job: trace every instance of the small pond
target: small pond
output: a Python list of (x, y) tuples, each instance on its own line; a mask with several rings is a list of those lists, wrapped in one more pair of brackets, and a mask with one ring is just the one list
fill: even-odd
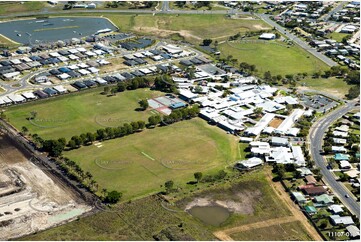
[(215, 226), (219, 226), (220, 225), (227, 220), (231, 213), (227, 208), (221, 206), (215, 205), (210, 205), (208, 206), (195, 206), (186, 211), (191, 214), (191, 215), (199, 219), (206, 224)]

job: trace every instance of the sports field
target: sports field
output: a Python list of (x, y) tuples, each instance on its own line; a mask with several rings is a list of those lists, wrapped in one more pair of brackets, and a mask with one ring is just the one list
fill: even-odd
[(163, 190), (165, 189), (160, 187), (168, 180), (173, 180), (176, 186), (185, 186), (187, 182), (194, 180), (194, 172), (200, 171), (204, 173), (222, 169), (226, 166), (228, 161), (234, 161), (240, 158), (237, 150), (238, 146), (235, 137), (227, 135), (225, 132), (216, 127), (211, 126), (199, 118), (196, 118), (191, 120), (183, 121), (164, 127), (160, 127), (117, 139), (110, 140), (75, 150), (64, 152), (64, 156), (69, 158), (79, 163), (83, 170), (90, 172), (98, 183), (100, 188), (115, 189), (122, 192), (125, 200)]
[[(39, 100), (35, 102), (17, 106), (9, 107), (5, 112), (11, 124), (19, 130), (25, 125), (32, 134), (36, 133), (45, 139), (65, 137), (68, 141), (72, 136), (88, 132), (93, 132), (100, 128), (111, 127), (117, 127), (124, 123), (141, 120), (146, 121), (152, 113), (149, 111), (136, 111), (139, 106), (138, 101), (141, 99), (165, 95), (163, 93), (146, 89), (140, 89), (119, 93), (115, 96), (110, 96), (102, 95), (103, 88), (97, 88), (77, 93), (66, 95), (49, 100)], [(29, 121), (28, 119), (33, 111), (37, 112), (36, 119)]]
[(238, 63), (245, 62), (256, 65), (256, 67), (261, 75), (266, 71), (270, 71), (272, 75), (275, 75), (282, 74), (280, 75), (303, 73), (303, 72), (312, 73), (316, 71), (321, 71), (327, 69), (327, 66), (321, 61), (297, 46), (288, 46), (281, 42), (273, 41), (268, 42), (262, 41), (255, 41), (251, 42), (244, 42), (226, 43), (219, 45), (219, 49), (224, 57), (231, 55), (238, 60)]

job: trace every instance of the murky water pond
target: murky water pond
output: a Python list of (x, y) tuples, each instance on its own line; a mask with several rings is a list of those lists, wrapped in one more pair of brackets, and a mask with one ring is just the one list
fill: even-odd
[(226, 208), (221, 206), (215, 205), (211, 205), (209, 206), (195, 206), (188, 210), (189, 213), (193, 216), (199, 219), (206, 224), (216, 226), (218, 226), (225, 222), (231, 214), (229, 210)]

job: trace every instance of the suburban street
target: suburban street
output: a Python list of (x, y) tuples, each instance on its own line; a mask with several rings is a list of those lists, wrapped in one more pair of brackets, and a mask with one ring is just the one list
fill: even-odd
[[(334, 193), (349, 210), (359, 218), (360, 212), (360, 207), (359, 203), (354, 200), (352, 195), (350, 191), (344, 186), (337, 181), (331, 171), (327, 169), (327, 165), (324, 158), (320, 153), (320, 150), (322, 150), (323, 138), (329, 126), (335, 121), (341, 117), (348, 112), (352, 110), (357, 108), (355, 105), (358, 100), (354, 100), (347, 103), (340, 108), (330, 113), (323, 118), (316, 122), (311, 128), (309, 137), (310, 139), (310, 146), (311, 154), (315, 162), (317, 167), (321, 168), (321, 174), (323, 175), (323, 179), (326, 184), (329, 185)], [(347, 199), (345, 196), (347, 193), (349, 196)]]
[(291, 33), (285, 28), (281, 26), (272, 20), (271, 20), (269, 16), (265, 14), (254, 14), (257, 16), (273, 27), (274, 27), (288, 38), (313, 55), (331, 67), (337, 65), (337, 63), (323, 54), (319, 52), (311, 47), (304, 41), (299, 38), (295, 35)]

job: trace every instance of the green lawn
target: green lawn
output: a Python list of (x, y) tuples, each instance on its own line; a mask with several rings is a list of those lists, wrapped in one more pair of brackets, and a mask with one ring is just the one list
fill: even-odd
[(350, 34), (335, 32), (331, 33), (329, 36), (330, 38), (335, 40), (339, 42), (342, 42), (342, 39), (347, 36), (350, 35)]
[(245, 62), (256, 65), (256, 67), (261, 75), (266, 71), (270, 71), (272, 75), (282, 74), (280, 75), (303, 73), (303, 72), (312, 73), (319, 70), (324, 70), (327, 68), (326, 64), (309, 54), (298, 46), (287, 46), (280, 42), (275, 41), (265, 42), (256, 42), (248, 43), (250, 42), (226, 43), (219, 45), (219, 49), (224, 58), (231, 55), (238, 60), (238, 63)]
[(301, 222), (297, 221), (295, 222), (285, 223), (262, 228), (253, 229), (240, 232), (229, 235), (235, 240), (238, 241), (308, 241), (312, 240), (303, 226)]
[(6, 1), (8, 2), (4, 2), (0, 3), (0, 14), (13, 13), (25, 12), (30, 11), (38, 11), (44, 8), (47, 4), (45, 1), (34, 1), (18, 2), (13, 1), (15, 2)]
[(121, 138), (107, 141), (101, 143), (101, 147), (94, 145), (83, 147), (79, 149), (66, 152), (63, 155), (79, 163), (83, 170), (88, 171), (92, 174), (101, 188), (106, 188), (109, 190), (115, 189), (122, 192), (125, 200), (163, 190), (161, 187), (167, 180), (173, 180), (177, 186), (185, 186), (187, 182), (194, 180), (193, 174), (197, 171), (206, 172), (223, 169), (228, 163), (240, 158), (237, 149), (237, 140), (232, 136), (226, 135), (226, 133), (218, 128), (211, 126), (199, 118), (196, 118), (191, 120), (179, 122), (166, 127), (159, 127)]
[(344, 97), (348, 92), (351, 86), (346, 83), (343, 79), (334, 77), (327, 78), (318, 78), (314, 79), (310, 77), (307, 77), (299, 82), (300, 85), (312, 89), (330, 93), (331, 94), (341, 97)]
[[(77, 93), (66, 95), (49, 100), (41, 100), (31, 103), (7, 108), (5, 112), (10, 121), (19, 131), (24, 125), (28, 128), (30, 133), (38, 133), (43, 139), (58, 138), (62, 137), (69, 139), (74, 135), (79, 135), (82, 133), (93, 132), (100, 128), (111, 127), (115, 127), (128, 122), (142, 120), (146, 121), (151, 114), (150, 111), (135, 111), (139, 106), (138, 101), (141, 99), (164, 95), (163, 93), (146, 89), (140, 89), (133, 91), (126, 91), (110, 97), (100, 94), (103, 88), (99, 88)], [(37, 112), (37, 116), (31, 122), (27, 119), (32, 111)]]

